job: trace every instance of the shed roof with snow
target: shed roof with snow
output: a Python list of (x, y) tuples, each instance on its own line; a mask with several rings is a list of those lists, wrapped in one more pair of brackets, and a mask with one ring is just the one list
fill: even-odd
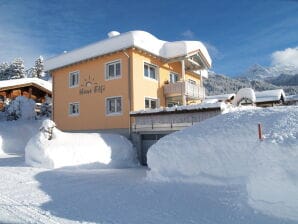
[(210, 68), (212, 63), (211, 59), (205, 46), (202, 42), (198, 41), (178, 41), (170, 42), (161, 40), (149, 33), (144, 31), (131, 31), (121, 34), (115, 31), (109, 33), (109, 38), (100, 41), (75, 50), (57, 56), (46, 60), (44, 65), (45, 71), (49, 71), (53, 70), (82, 61), (103, 55), (115, 52), (129, 48), (134, 47), (148, 52), (152, 54), (162, 58), (166, 60), (172, 60), (176, 58), (187, 57), (194, 55), (198, 56), (204, 64), (204, 68)]
[(222, 101), (233, 100), (236, 95), (235, 93), (230, 93), (232, 94), (228, 94), (216, 95), (208, 96), (204, 97), (208, 100), (212, 100), (215, 99), (219, 101)]
[(257, 92), (255, 92), (256, 99), (256, 103), (269, 102), (277, 102), (281, 100), (283, 101), (285, 98), (285, 94), (283, 90), (284, 89), (277, 89), (273, 90), (269, 90)]
[(46, 93), (51, 95), (52, 93), (52, 85), (50, 82), (37, 78), (23, 78), (19, 79), (15, 79), (0, 81), (0, 91), (5, 91), (18, 88), (33, 86), (45, 92)]

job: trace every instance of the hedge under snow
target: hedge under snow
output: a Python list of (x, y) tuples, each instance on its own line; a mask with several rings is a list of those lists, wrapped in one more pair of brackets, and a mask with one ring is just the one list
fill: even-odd
[(63, 132), (57, 129), (54, 122), (50, 120), (45, 120), (40, 128), (40, 132), (30, 139), (25, 148), (25, 156), (27, 165), (49, 168), (56, 168), (68, 166), (88, 165), (89, 166), (99, 168), (116, 168), (131, 167), (136, 165), (136, 154), (131, 142), (121, 135), (113, 134), (85, 133), (69, 133)]
[[(267, 214), (298, 220), (298, 106), (289, 106), (266, 109), (256, 109), (231, 112), (206, 120), (191, 127), (164, 137), (149, 149), (147, 156), (148, 165), (151, 169), (148, 173), (149, 180), (167, 180), (193, 182), (207, 184), (245, 184), (248, 195), (248, 201), (251, 206), (262, 211)], [(261, 142), (258, 138), (258, 123), (262, 124), (264, 138)]]

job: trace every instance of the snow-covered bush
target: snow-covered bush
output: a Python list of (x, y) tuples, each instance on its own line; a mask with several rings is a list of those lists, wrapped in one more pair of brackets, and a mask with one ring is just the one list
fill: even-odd
[(26, 161), (27, 164), (33, 166), (49, 168), (56, 168), (68, 166), (87, 165), (94, 167), (107, 168), (114, 168), (131, 167), (136, 165), (136, 153), (130, 141), (121, 135), (113, 134), (85, 133), (68, 133), (60, 131), (55, 127), (55, 123), (50, 120), (45, 120), (42, 125), (39, 133), (30, 139), (25, 149)]
[(48, 96), (45, 96), (45, 101), (41, 106), (41, 115), (43, 116), (50, 117), (52, 112), (52, 98)]
[(22, 96), (18, 96), (8, 104), (7, 109), (7, 120), (13, 120), (22, 119), (27, 120), (34, 119), (36, 115), (35, 110), (35, 101), (26, 97)]

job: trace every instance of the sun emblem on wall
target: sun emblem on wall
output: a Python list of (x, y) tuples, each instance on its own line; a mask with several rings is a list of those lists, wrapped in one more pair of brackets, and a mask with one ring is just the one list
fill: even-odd
[(89, 75), (87, 79), (85, 77), (83, 84), (82, 82), (81, 87), (92, 87), (92, 85), (97, 85), (96, 81), (95, 83), (94, 81), (94, 77), (92, 77)]

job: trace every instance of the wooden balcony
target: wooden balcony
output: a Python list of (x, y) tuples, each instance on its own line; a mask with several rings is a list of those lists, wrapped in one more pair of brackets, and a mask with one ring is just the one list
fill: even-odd
[(173, 96), (186, 95), (186, 97), (196, 99), (202, 99), (204, 98), (205, 88), (198, 85), (193, 84), (187, 81), (177, 81), (179, 82), (166, 84), (164, 86), (164, 94), (166, 97)]

